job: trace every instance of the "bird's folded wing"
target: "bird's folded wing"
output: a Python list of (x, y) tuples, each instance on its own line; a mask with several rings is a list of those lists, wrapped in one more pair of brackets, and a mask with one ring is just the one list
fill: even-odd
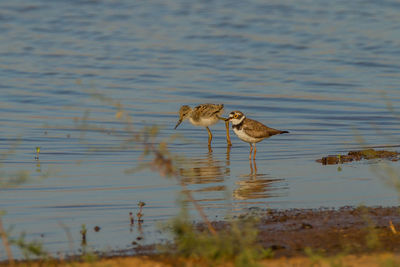
[(257, 121), (246, 118), (249, 121), (243, 126), (243, 130), (248, 134), (256, 138), (264, 138), (281, 133), (281, 131), (273, 128), (268, 127)]
[(201, 104), (203, 105), (196, 106), (194, 109), (194, 114), (195, 116), (199, 116), (207, 118), (207, 117), (211, 117), (216, 114), (220, 113), (224, 106), (222, 105), (224, 104)]

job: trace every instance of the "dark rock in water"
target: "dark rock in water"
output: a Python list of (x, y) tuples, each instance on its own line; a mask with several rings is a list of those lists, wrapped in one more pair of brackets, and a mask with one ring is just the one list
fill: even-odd
[(378, 151), (373, 149), (364, 149), (366, 150), (353, 151), (349, 151), (347, 155), (339, 155), (322, 157), (321, 159), (317, 159), (316, 162), (318, 162), (324, 165), (329, 165), (349, 162), (354, 161), (358, 161), (364, 159), (368, 159), (366, 160), (380, 158), (388, 159), (394, 161), (398, 161), (400, 153), (399, 153), (395, 151), (390, 151), (382, 150)]
[(336, 156), (326, 156), (328, 157), (324, 157), (321, 159), (317, 160), (317, 162), (319, 162), (323, 164), (323, 165), (338, 164), (339, 162), (339, 158)]

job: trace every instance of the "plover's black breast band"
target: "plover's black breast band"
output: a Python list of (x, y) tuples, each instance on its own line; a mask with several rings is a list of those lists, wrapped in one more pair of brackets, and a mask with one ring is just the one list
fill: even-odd
[(232, 129), (234, 129), (241, 130), (243, 126), (244, 120), (242, 120), (239, 124), (233, 125), (232, 123)]

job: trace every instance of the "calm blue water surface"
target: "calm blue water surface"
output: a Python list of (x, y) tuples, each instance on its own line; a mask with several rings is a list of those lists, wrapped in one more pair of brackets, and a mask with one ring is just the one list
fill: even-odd
[[(100, 1), (33, 1), (0, 1), (0, 144), (2, 181), (27, 177), (24, 183), (0, 190), (0, 208), (8, 213), (2, 218), (6, 227), (14, 226), (13, 237), (25, 230), (27, 240), (40, 240), (48, 252), (66, 254), (79, 253), (81, 224), (88, 228), (88, 247), (93, 250), (132, 249), (132, 240), (141, 244), (157, 242), (168, 237), (158, 232), (160, 222), (166, 222), (179, 212), (178, 195), (182, 187), (173, 179), (167, 179), (154, 170), (132, 171), (135, 167), (152, 159), (140, 160), (144, 147), (127, 141), (148, 126), (157, 125), (160, 130), (156, 141), (162, 141), (177, 133), (182, 136), (169, 142), (169, 151), (187, 161), (177, 160), (177, 171), (211, 219), (221, 220), (231, 213), (241, 213), (252, 207), (285, 209), (298, 208), (339, 207), (345, 205), (398, 205), (398, 194), (389, 182), (376, 174), (383, 162), (356, 162), (340, 166), (322, 166), (314, 160), (326, 155), (342, 153), (368, 145), (375, 147), (387, 146), (394, 151), (399, 144), (400, 64), (400, 3), (396, 1), (263, 1), (259, 0), (239, 1), (132, 1), (128, 0)], [(227, 150), (223, 123), (210, 127), (214, 135), (212, 152), (207, 149), (207, 131), (184, 122), (177, 130), (172, 130), (178, 120), (177, 111), (182, 104), (194, 106), (203, 103), (224, 103), (226, 116), (231, 110), (240, 110), (250, 117), (277, 129), (288, 130), (290, 134), (275, 136), (258, 144), (256, 166), (248, 160), (249, 144), (240, 141), (231, 131), (233, 146)], [(129, 225), (129, 212), (138, 213), (138, 201), (145, 201), (144, 222), (141, 228)], [(35, 160), (35, 147), (41, 147), (39, 159)], [(398, 171), (398, 162), (387, 163)], [(93, 93), (109, 98), (103, 102)], [(99, 233), (92, 230), (95, 225), (102, 227)], [(15, 248), (15, 257), (22, 256)], [(192, 209), (193, 219), (198, 217)]]

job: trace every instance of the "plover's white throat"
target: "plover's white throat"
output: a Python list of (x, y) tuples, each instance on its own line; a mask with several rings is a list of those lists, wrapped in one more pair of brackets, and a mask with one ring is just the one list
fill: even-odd
[(232, 145), (231, 144), (229, 133), (229, 122), (225, 119), (219, 116), (223, 113), (223, 108), (224, 108), (223, 104), (203, 104), (199, 105), (192, 109), (190, 106), (184, 105), (180, 108), (179, 113), (179, 119), (175, 127), (175, 130), (181, 123), (181, 122), (187, 119), (195, 126), (202, 126), (206, 128), (208, 132), (208, 146), (211, 147), (212, 133), (208, 127), (218, 122), (218, 120), (224, 120), (226, 125), (226, 135), (228, 145)]
[(250, 150), (249, 159), (251, 159), (254, 144), (254, 152), (253, 159), (255, 159), (256, 153), (256, 144), (264, 139), (274, 135), (288, 133), (288, 131), (283, 131), (268, 127), (261, 123), (257, 121), (247, 118), (242, 112), (238, 111), (234, 111), (229, 114), (229, 118), (227, 118), (227, 121), (231, 121), (233, 130), (238, 137), (242, 140), (250, 144)]

